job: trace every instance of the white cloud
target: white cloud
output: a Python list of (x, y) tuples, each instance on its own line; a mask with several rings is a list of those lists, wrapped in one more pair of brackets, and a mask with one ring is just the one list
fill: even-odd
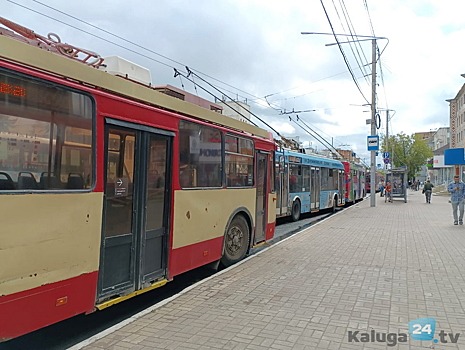
[[(370, 67), (366, 67), (364, 72), (357, 67), (348, 43), (342, 46), (365, 98), (358, 90), (348, 71), (338, 47), (324, 45), (335, 42), (333, 36), (313, 35), (302, 35), (301, 32), (330, 32), (331, 28), (319, 1), (215, 0), (162, 0), (149, 4), (140, 0), (128, 1), (72, 2), (49, 0), (47, 5), (81, 19), (151, 50), (145, 51), (30, 0), (17, 0), (17, 3), (37, 11), (33, 12), (6, 0), (0, 0), (3, 17), (17, 22), (43, 35), (52, 32), (59, 34), (63, 41), (98, 52), (105, 56), (116, 54), (150, 68), (155, 84), (169, 84), (181, 87), (181, 80), (173, 78), (173, 69), (167, 65), (183, 69), (185, 64), (217, 80), (207, 79), (219, 86), (230, 96), (248, 100), (255, 112), (282, 133), (300, 135), (301, 140), (309, 142), (313, 138), (279, 111), (316, 111), (300, 113), (300, 117), (336, 145), (349, 144), (358, 152), (366, 156), (366, 137), (370, 132), (370, 127), (364, 123), (370, 116), (369, 107), (355, 107), (371, 101), (371, 77), (362, 77), (370, 72)], [(375, 35), (389, 38), (389, 44), (383, 52), (377, 76), (377, 107), (396, 110), (390, 132), (405, 132), (426, 131), (448, 124), (449, 107), (445, 99), (454, 97), (465, 81), (460, 75), (465, 72), (460, 46), (465, 33), (465, 2), (458, 0), (433, 1), (423, 0), (391, 0), (387, 1), (367, 1), (370, 15), (369, 19), (363, 1), (346, 2), (347, 13), (351, 20), (352, 29), (359, 35), (371, 35), (370, 19)], [(332, 2), (323, 0), (335, 32), (349, 32), (341, 9), (336, 13)], [(55, 21), (54, 18), (128, 47), (153, 58), (142, 57)], [(357, 47), (364, 63), (371, 62), (371, 41), (361, 41)], [(385, 132), (385, 111), (379, 111), (383, 121), (380, 131)], [(184, 80), (184, 87), (194, 93), (192, 84)], [(386, 44), (386, 40), (377, 40), (381, 50)], [(155, 52), (183, 64), (175, 63), (153, 53)], [(267, 98), (274, 108), (270, 108), (264, 99), (265, 95), (272, 95)], [(50, 18), (44, 17), (36, 12), (47, 14)]]

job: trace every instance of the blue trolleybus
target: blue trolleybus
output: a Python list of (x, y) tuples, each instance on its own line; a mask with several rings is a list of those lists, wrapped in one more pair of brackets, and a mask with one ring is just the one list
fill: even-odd
[(315, 212), (323, 209), (334, 208), (344, 205), (345, 190), (344, 183), (344, 167), (342, 163), (337, 160), (316, 155), (312, 155), (291, 151), (285, 150), (275, 152), (275, 179), (277, 198), (276, 217), (285, 217), (289, 216), (295, 221), (299, 220), (301, 214), (306, 213)]

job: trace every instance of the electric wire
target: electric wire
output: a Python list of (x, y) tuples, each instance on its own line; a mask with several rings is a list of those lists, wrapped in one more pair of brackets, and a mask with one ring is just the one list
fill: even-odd
[(364, 6), (366, 10), (369, 21), (370, 26), (371, 30), (373, 36), (375, 36), (374, 28), (373, 25), (367, 2), (367, 0), (363, 0)]
[[(279, 136), (284, 139), (287, 139), (282, 135), (268, 123), (251, 111), (248, 112), (273, 131)], [(223, 92), (207, 81), (200, 76), (195, 72), (190, 70), (187, 66), (186, 68), (189, 73), (194, 75), (195, 76), (203, 82), (213, 88), (219, 92), (223, 94)], [(231, 101), (237, 104), (242, 108), (242, 106), (240, 106), (238, 102), (226, 95), (223, 96), (225, 96)], [(229, 105), (229, 107), (233, 109), (236, 113), (238, 113), (245, 118), (249, 119), (241, 113), (237, 111), (234, 109)]]
[[(141, 53), (89, 32), (40, 12), (18, 3), (12, 0), (6, 0), (16, 5), (43, 16), (63, 24), (114, 45), (166, 66), (175, 69), (175, 77), (181, 76), (200, 88), (217, 99), (222, 100), (201, 86), (196, 83), (193, 79), (189, 79), (189, 74), (193, 74), (212, 87), (235, 102), (235, 101), (225, 94), (214, 85), (205, 80), (198, 75), (196, 70), (188, 69), (188, 75), (185, 75), (181, 73), (174, 67)], [(180, 62), (175, 61), (152, 50), (100, 28), (71, 15), (47, 5), (37, 0), (32, 0), (35, 2), (60, 13), (106, 33), (142, 49), (181, 65)], [(273, 131), (286, 142), (290, 141), (282, 135), (270, 125), (261, 118), (251, 112), (250, 113)], [(245, 118), (249, 119), (241, 113), (230, 106), (229, 107), (234, 111)], [(222, 82), (217, 79), (213, 78), (206, 74), (202, 73), (207, 77), (216, 81)], [(251, 121), (249, 121), (257, 127), (259, 126)], [(236, 88), (225, 83), (225, 85)], [(239, 88), (238, 91), (242, 91)]]
[[(43, 6), (61, 14), (105, 33), (118, 39), (142, 49), (181, 66), (185, 66), (185, 64), (175, 60), (130, 40), (106, 30), (65, 12), (44, 3), (38, 0), (32, 0), (35, 2)], [(256, 96), (211, 76), (195, 69), (191, 69), (209, 78), (252, 97), (251, 101), (262, 100), (262, 102), (264, 98)], [(176, 68), (170, 65), (141, 54), (137, 51), (131, 50), (125, 47), (86, 31), (82, 30), (85, 33), (96, 37), (109, 43), (114, 44), (121, 48), (126, 49), (134, 53), (139, 54), (143, 57), (164, 65), (171, 68)], [(17, 3), (12, 0), (6, 0), (8, 1), (22, 7), (56, 21), (69, 26), (80, 31), (81, 29), (59, 20), (53, 17), (49, 16)], [(346, 73), (342, 72), (337, 74), (316, 81), (316, 82), (334, 77), (335, 76)], [(265, 102), (272, 108), (276, 110), (276, 109), (272, 107), (270, 102), (266, 100)], [(308, 95), (309, 93), (296, 96), (298, 97)], [(291, 88), (284, 91), (289, 91), (296, 88)], [(229, 93), (235, 93), (231, 91), (227, 90)], [(273, 93), (266, 96), (274, 95)]]
[(323, 2), (323, 0), (319, 0), (323, 8), (325, 15), (330, 26), (330, 27), (339, 49), (343, 57), (345, 63), (357, 88), (364, 99), (368, 104), (370, 103), (363, 93), (356, 79), (353, 71), (343, 50), (335, 32), (327, 11), (325, 6)]
[[(344, 0), (339, 0), (345, 16), (348, 27), (352, 36), (353, 43), (356, 49), (358, 57), (359, 57), (361, 66), (362, 67), (364, 72), (364, 76), (368, 84), (370, 85), (371, 83), (367, 77), (371, 74), (364, 68), (369, 65), (369, 61), (362, 46), (362, 43), (356, 39), (358, 35), (356, 33), (355, 28), (351, 19), (349, 13), (345, 4)], [(361, 55), (362, 53), (363, 57), (362, 59)]]
[[(105, 42), (109, 43), (133, 53), (165, 66), (175, 69), (173, 66), (137, 51), (129, 48), (97, 35), (58, 19), (11, 0), (7, 0), (9, 2), (45, 17), (97, 38)], [(135, 46), (176, 64), (181, 65), (181, 63), (157, 52), (113, 33), (66, 13), (37, 0), (32, 0), (41, 5), (68, 17), (92, 27), (125, 42)], [(265, 99), (265, 101), (271, 108), (271, 103), (265, 98), (260, 98), (217, 79), (199, 71), (192, 69), (191, 72), (197, 72), (224, 85), (228, 86), (253, 97), (256, 99), (261, 100)], [(284, 137), (262, 119), (255, 115), (254, 116), (275, 132), (279, 137)], [(212, 87), (220, 91), (214, 84), (207, 83)], [(195, 85), (201, 87), (192, 80), (187, 79)], [(353, 71), (349, 68), (349, 71), (354, 79)], [(215, 96), (204, 89), (208, 93), (216, 98), (219, 98)], [(363, 97), (363, 95), (357, 83), (356, 84)], [(184, 86), (180, 75), (179, 74), (183, 88)], [(327, 14), (328, 22), (329, 20), (328, 16)]]
[[(336, 149), (329, 143), (311, 128), (306, 124), (302, 121), (298, 115), (296, 115), (296, 119), (294, 120), (291, 115), (290, 117), (289, 115), (289, 120), (293, 122), (308, 134), (321, 144), (326, 147), (334, 154), (339, 158), (343, 158), (342, 157)], [(301, 121), (307, 128), (304, 127), (297, 122)], [(333, 149), (334, 151), (330, 150)]]
[[(339, 1), (344, 18), (347, 25), (347, 29), (351, 38), (353, 42), (349, 41), (348, 44), (351, 50), (356, 63), (360, 70), (364, 72), (364, 77), (368, 84), (369, 82), (368, 77), (368, 73), (366, 70), (365, 65), (358, 50), (358, 46), (362, 47), (360, 43), (356, 41), (356, 36), (355, 31), (352, 30), (350, 23), (350, 19), (346, 12), (345, 5), (343, 5), (343, 2)], [(345, 27), (342, 20), (335, 2), (336, 1), (332, 0), (333, 6), (340, 23), (342, 27), (345, 33)]]
[(33, 12), (50, 19), (67, 26), (97, 38), (103, 41), (111, 44), (141, 56), (150, 60), (171, 68), (173, 67), (163, 62), (157, 60), (152, 57), (146, 55), (134, 50), (104, 38), (95, 34), (89, 32), (81, 28), (79, 28), (63, 21), (40, 12), (23, 5), (11, 0), (6, 0), (9, 2)]
[[(9, 2), (57, 22), (97, 38), (105, 42), (109, 43), (145, 58), (168, 67), (171, 68), (176, 68), (171, 65), (160, 61), (124, 46), (121, 45), (97, 35), (58, 19), (11, 0), (6, 0)], [(127, 39), (87, 22), (67, 13), (57, 9), (42, 2), (37, 0), (32, 0), (35, 2), (45, 7), (75, 20), (123, 41), (156, 55), (184, 67), (185, 65), (177, 61)], [(220, 80), (203, 73), (202, 74), (209, 77), (209, 78), (243, 93), (251, 96), (257, 99), (258, 97)]]
[[(173, 68), (175, 73), (174, 72), (174, 77), (179, 77), (177, 76), (183, 77), (187, 80), (191, 82), (210, 95), (216, 99), (223, 100), (217, 96), (195, 82), (193, 78), (191, 79), (190, 77), (192, 73), (192, 70), (191, 72), (187, 66), (188, 74), (186, 75), (181, 72), (175, 68)], [(235, 112), (242, 116), (242, 117), (247, 118), (246, 116), (245, 116), (240, 112), (236, 110), (230, 106), (231, 109)], [(250, 121), (253, 125), (258, 127), (258, 125), (252, 121), (250, 119)]]
[[(384, 80), (384, 76), (383, 65), (381, 60), (382, 52), (380, 52), (379, 47), (378, 45), (377, 48), (377, 55), (379, 63), (380, 72), (381, 86), (383, 87), (384, 93), (384, 98), (386, 107), (389, 111), (389, 105), (387, 99), (386, 88)], [(368, 5), (367, 0), (363, 0), (364, 6), (368, 17), (372, 35), (376, 37), (375, 33), (370, 13)], [(386, 124), (386, 128), (389, 128), (388, 124), (387, 126)]]
[(300, 120), (308, 129), (312, 130), (312, 132), (319, 136), (328, 146), (329, 148), (333, 149), (334, 153), (335, 153), (341, 158), (343, 157), (341, 156), (336, 148), (322, 137), (308, 125), (300, 118), (298, 116), (298, 120)]
[[(135, 46), (136, 47), (142, 49), (169, 61), (184, 67), (186, 65), (184, 64), (130, 40), (106, 30), (65, 12), (44, 3), (38, 0), (32, 0), (35, 2), (47, 8), (84, 24), (125, 42)], [(116, 46), (127, 50), (150, 60), (161, 64), (170, 68), (176, 68), (171, 65), (165, 63), (148, 56), (144, 55), (137, 51), (135, 51), (89, 32), (57, 19), (20, 4), (12, 0), (6, 0), (16, 5), (27, 9), (33, 12), (51, 19), (75, 29), (82, 31), (87, 34), (98, 38), (108, 43), (116, 45)], [(192, 68), (191, 70), (199, 73), (226, 86), (234, 89), (252, 97), (251, 102), (254, 102), (258, 100), (264, 100), (264, 98), (256, 96), (213, 77), (200, 71)], [(269, 101), (265, 99), (265, 101), (272, 109), (277, 110), (277, 109), (273, 107)], [(333, 77), (333, 76), (321, 79), (322, 80)], [(235, 93), (229, 90), (225, 90), (231, 93)], [(287, 91), (292, 90), (293, 88), (286, 90)], [(183, 89), (185, 89), (183, 84), (182, 83)], [(194, 90), (195, 88), (195, 82), (194, 84)], [(342, 72), (341, 74), (346, 72)]]

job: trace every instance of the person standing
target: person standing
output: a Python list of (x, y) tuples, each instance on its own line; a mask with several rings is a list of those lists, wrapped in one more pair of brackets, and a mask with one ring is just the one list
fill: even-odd
[(426, 199), (426, 203), (431, 203), (431, 198), (432, 190), (434, 186), (430, 181), (431, 180), (427, 180), (425, 184), (423, 189), (423, 193), (425, 194)]
[(380, 194), (380, 197), (383, 197), (384, 195), (384, 181), (382, 180), (381, 179), (378, 185), (379, 190)]
[[(451, 201), (453, 213), (454, 221), (454, 225), (458, 224), (463, 225), (464, 208), (465, 190), (465, 183), (461, 181), (459, 175), (455, 175), (453, 183), (452, 181), (448, 186), (448, 192), (451, 193)], [(459, 211), (459, 215), (457, 215), (457, 208)]]

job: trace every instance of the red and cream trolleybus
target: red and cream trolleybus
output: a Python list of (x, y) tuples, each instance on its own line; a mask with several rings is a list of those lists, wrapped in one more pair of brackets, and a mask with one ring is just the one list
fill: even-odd
[(351, 161), (342, 161), (344, 167), (346, 188), (345, 193), (345, 200), (346, 204), (353, 204), (357, 202), (362, 200), (365, 196), (366, 192), (365, 185), (365, 178), (366, 168), (362, 164)]
[[(139, 76), (144, 70), (132, 63), (114, 58), (107, 64), (92, 53), (46, 39), (1, 18), (6, 28), (0, 28), (0, 340), (7, 340), (76, 315), (101, 309), (163, 285), (177, 275), (203, 265), (220, 261), (226, 267), (245, 257), (250, 247), (273, 237), (275, 222), (275, 194), (272, 187), (274, 142), (269, 132), (218, 113), (218, 107), (207, 108), (167, 95), (150, 87), (150, 80)], [(129, 66), (129, 72), (117, 72), (123, 66)]]

